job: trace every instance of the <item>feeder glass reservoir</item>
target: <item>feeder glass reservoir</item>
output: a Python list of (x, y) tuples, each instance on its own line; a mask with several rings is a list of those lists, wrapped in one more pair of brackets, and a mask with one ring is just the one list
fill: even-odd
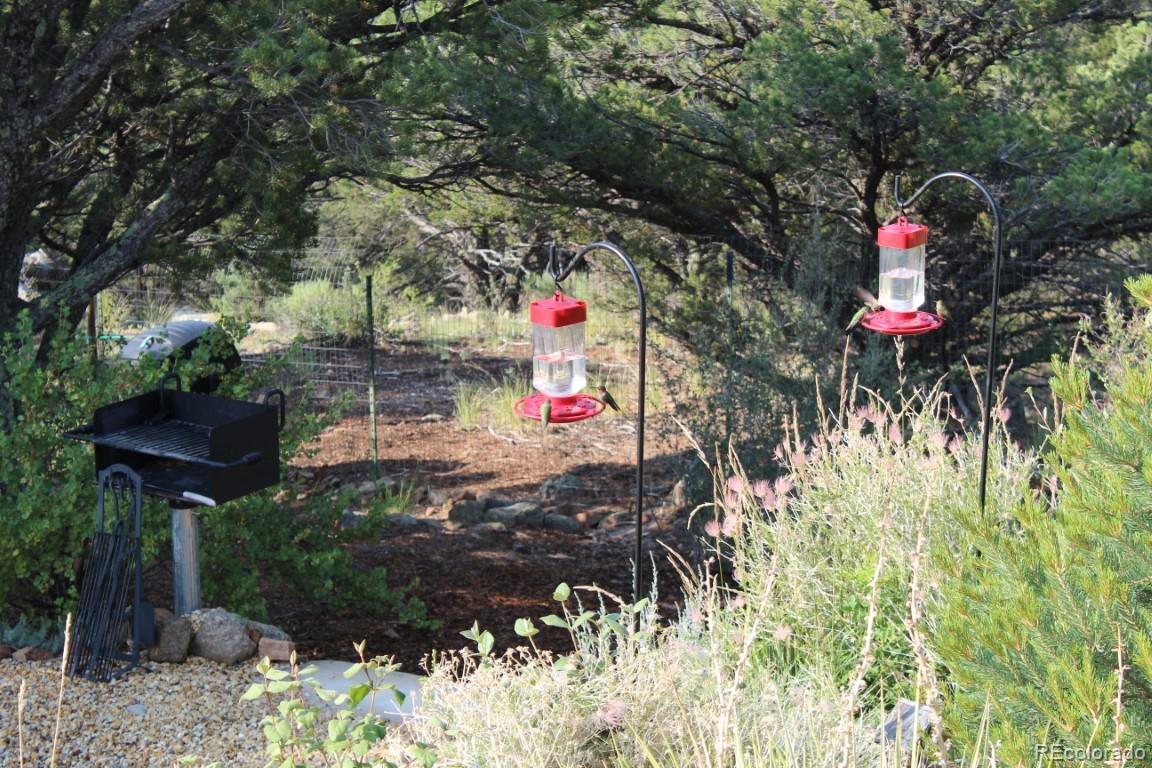
[(571, 397), (577, 394), (586, 386), (585, 326), (586, 318), (586, 302), (567, 297), (558, 290), (552, 299), (531, 302), (530, 316), (533, 326), (533, 387), (539, 392), (551, 398)]
[(924, 302), (924, 282), (925, 254), (928, 231), (926, 226), (910, 223), (902, 217), (897, 223), (879, 228), (877, 238), (879, 249), (879, 267), (880, 275), (878, 303), (891, 312), (915, 312)]

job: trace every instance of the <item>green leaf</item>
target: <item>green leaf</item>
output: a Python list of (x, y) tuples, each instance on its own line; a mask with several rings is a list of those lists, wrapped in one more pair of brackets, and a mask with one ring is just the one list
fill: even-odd
[(283, 693), (298, 686), (297, 682), (290, 680), (281, 680), (268, 683), (267, 688), (269, 693), (276, 694)]
[(481, 634), (477, 642), (477, 647), (481, 656), (486, 656), (490, 654), (494, 646), (494, 636), (489, 632), (484, 630)]
[(350, 679), (363, 671), (365, 667), (365, 663), (361, 662), (357, 662), (349, 666), (343, 673), (343, 677), (346, 679)]
[(566, 583), (562, 583), (556, 587), (552, 596), (552, 599), (558, 602), (565, 602), (571, 595), (571, 587)]
[(351, 686), (348, 691), (348, 700), (350, 708), (355, 708), (372, 692), (372, 685), (366, 682)]
[(251, 685), (245, 693), (241, 697), (241, 701), (249, 701), (254, 700), (263, 696), (265, 692), (265, 688), (263, 684), (257, 683)]
[(515, 633), (519, 636), (527, 638), (531, 638), (540, 632), (529, 618), (521, 618), (516, 620), (514, 628)]
[(553, 614), (549, 614), (541, 618), (542, 623), (548, 626), (566, 629), (570, 628), (568, 622), (562, 618)]

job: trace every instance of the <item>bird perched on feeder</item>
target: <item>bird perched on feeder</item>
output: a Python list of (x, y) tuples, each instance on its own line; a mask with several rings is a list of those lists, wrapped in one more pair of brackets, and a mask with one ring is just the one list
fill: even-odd
[(545, 399), (540, 407), (540, 419), (543, 429), (547, 428), (550, 422), (551, 411), (552, 407), (551, 400)]
[(937, 315), (942, 319), (948, 319), (950, 315), (948, 308), (942, 300), (937, 300), (935, 306)]
[(598, 393), (599, 397), (604, 403), (619, 413), (621, 410), (614, 398), (604, 385), (600, 385), (598, 388)]
[(854, 315), (845, 330), (846, 333), (850, 331), (857, 326), (870, 311), (879, 310), (881, 306), (875, 296), (861, 286), (854, 289), (857, 296), (865, 304)]

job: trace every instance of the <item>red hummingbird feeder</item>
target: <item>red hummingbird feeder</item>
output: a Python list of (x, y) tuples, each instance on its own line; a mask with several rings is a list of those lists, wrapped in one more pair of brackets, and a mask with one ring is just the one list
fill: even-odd
[(940, 316), (919, 309), (925, 300), (924, 284), (926, 244), (928, 237), (928, 227), (909, 222), (902, 215), (896, 223), (879, 227), (876, 239), (879, 247), (879, 292), (878, 299), (881, 309), (868, 313), (861, 322), (864, 327), (877, 332), (897, 336), (917, 335), (933, 331), (941, 327), (944, 321)]
[(535, 420), (541, 420), (541, 406), (547, 401), (551, 403), (549, 423), (565, 423), (578, 421), (596, 416), (604, 410), (605, 405), (600, 399), (581, 393), (587, 382), (585, 344), (586, 302), (565, 296), (558, 289), (552, 298), (534, 301), (530, 304), (530, 317), (533, 327), (533, 386), (538, 392), (518, 400), (514, 409), (518, 416)]

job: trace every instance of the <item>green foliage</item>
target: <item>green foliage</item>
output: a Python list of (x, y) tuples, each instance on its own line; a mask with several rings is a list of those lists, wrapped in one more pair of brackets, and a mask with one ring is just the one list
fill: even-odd
[[(324, 279), (308, 280), (295, 283), (287, 294), (271, 302), (271, 313), (280, 323), (311, 339), (320, 338), (348, 342), (366, 339), (368, 334), (367, 304), (363, 277), (350, 270), (337, 281)], [(373, 315), (376, 329), (384, 329), (387, 317), (387, 302), (381, 297), (374, 296)]]
[(1053, 389), (1064, 418), (1052, 431), (1044, 491), (1017, 507), (1002, 525), (983, 529), (977, 544), (982, 558), (956, 567), (935, 643), (957, 689), (949, 719), (957, 736), (971, 742), (986, 707), (990, 713), (989, 737), (1000, 743), (1004, 759), (1023, 762), (1033, 757), (1036, 744), (1060, 744), (1074, 749), (1151, 748), (1152, 720), (1152, 613), (1147, 604), (1147, 585), (1152, 579), (1152, 407), (1152, 281), (1142, 278), (1129, 284), (1137, 307), (1127, 315), (1114, 303), (1106, 313), (1103, 334), (1084, 354), (1054, 363)]
[[(64, 439), (61, 433), (89, 422), (96, 408), (139, 391), (156, 379), (157, 365), (145, 359), (139, 367), (95, 362), (80, 339), (61, 333), (52, 340), (46, 359), (38, 359), (39, 342), (32, 330), (30, 319), (24, 314), (15, 329), (0, 340), (0, 372), (3, 376), (2, 395), (13, 403), (12, 420), (0, 426), (0, 560), (6, 565), (0, 571), (0, 594), (11, 603), (16, 590), (22, 598), (19, 610), (61, 611), (75, 591), (72, 579), (95, 523), (95, 487), (91, 448), (86, 444)], [(146, 522), (145, 552), (156, 553), (164, 528), (153, 518)]]
[[(403, 701), (402, 694), (391, 685), (384, 682), (386, 675), (400, 668), (385, 657), (366, 658), (364, 652), (365, 642), (355, 645), (361, 660), (344, 672), (347, 678), (363, 675), (365, 682), (354, 684), (345, 695), (325, 689), (313, 679), (307, 677), (311, 668), (299, 669), (293, 652), (290, 671), (275, 668), (266, 657), (256, 667), (264, 680), (252, 685), (241, 698), (246, 701), (265, 700), (270, 711), (262, 723), (270, 764), (300, 766), (320, 765), (347, 768), (395, 768), (394, 763), (379, 760), (372, 752), (387, 731), (385, 722), (371, 712), (377, 695), (393, 695), (399, 703)], [(369, 714), (359, 715), (356, 710), (367, 699)], [(336, 705), (335, 715), (330, 714), (328, 705)]]
[(64, 628), (59, 622), (52, 618), (30, 619), (25, 616), (21, 616), (10, 626), (0, 620), (0, 642), (16, 649), (30, 646), (47, 649), (55, 653), (60, 651), (64, 644)]

